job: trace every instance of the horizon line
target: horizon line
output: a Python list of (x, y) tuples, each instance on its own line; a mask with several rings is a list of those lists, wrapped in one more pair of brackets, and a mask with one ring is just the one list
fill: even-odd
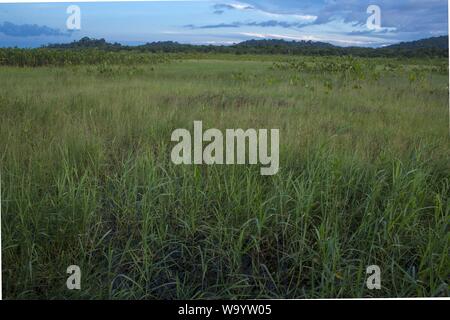
[(45, 45), (41, 45), (40, 48), (52, 45), (64, 45), (79, 42), (84, 38), (88, 38), (90, 40), (103, 40), (109, 44), (118, 44), (122, 46), (133, 47), (137, 47), (149, 44), (171, 42), (182, 45), (201, 46), (211, 46), (226, 47), (235, 45), (243, 43), (250, 41), (263, 41), (268, 40), (283, 41), (289, 43), (295, 42), (302, 43), (307, 42), (312, 43), (316, 43), (327, 44), (335, 47), (342, 48), (365, 48), (376, 49), (399, 44), (404, 43), (409, 43), (424, 40), (442, 37), (446, 37), (449, 38), (449, 33), (445, 34), (413, 40), (405, 41), (401, 41), (394, 43), (384, 45), (374, 46), (361, 46), (355, 45), (347, 46), (337, 45), (326, 41), (306, 40), (291, 39), (273, 38), (251, 38), (249, 39), (231, 43), (210, 43), (206, 42), (202, 43), (195, 43), (183, 42), (171, 40), (163, 40), (142, 42), (141, 44), (126, 44), (125, 41), (110, 41), (103, 37), (99, 38), (95, 38), (87, 36), (82, 37), (77, 40), (74, 40), (70, 42), (56, 43), (49, 43)]

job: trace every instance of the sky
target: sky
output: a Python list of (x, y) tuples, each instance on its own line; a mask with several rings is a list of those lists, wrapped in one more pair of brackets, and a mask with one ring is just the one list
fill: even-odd
[[(448, 34), (447, 7), (447, 0), (273, 0), (217, 1), (213, 0), (193, 1), (158, 1), (79, 3), (0, 3), (0, 47), (37, 47), (51, 43), (64, 43), (74, 41), (86, 36), (129, 45), (136, 45), (156, 41), (176, 41), (181, 43), (227, 45), (251, 39), (273, 39), (322, 41), (341, 46), (356, 46), (379, 47), (404, 41), (408, 41)], [(71, 5), (77, 5), (80, 9), (80, 30), (68, 30), (67, 23), (69, 16), (66, 9)], [(367, 9), (372, 5), (378, 6), (381, 18), (378, 24), (370, 18), (374, 12)]]

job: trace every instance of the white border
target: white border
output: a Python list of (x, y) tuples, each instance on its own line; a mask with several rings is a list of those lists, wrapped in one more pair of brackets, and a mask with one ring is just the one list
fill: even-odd
[(0, 0), (0, 4), (4, 3), (6, 4), (10, 3), (10, 4), (14, 3), (18, 4), (25, 3), (83, 3), (110, 2), (213, 2), (210, 0), (76, 0), (72, 1), (68, 0)]

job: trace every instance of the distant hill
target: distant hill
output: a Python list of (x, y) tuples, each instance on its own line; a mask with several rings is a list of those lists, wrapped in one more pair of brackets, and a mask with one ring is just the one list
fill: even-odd
[(209, 52), (243, 54), (280, 54), (303, 55), (349, 55), (367, 57), (448, 57), (448, 36), (441, 36), (409, 42), (404, 42), (380, 48), (352, 47), (341, 47), (322, 42), (306, 41), (289, 41), (274, 39), (250, 40), (228, 46), (179, 44), (181, 43), (171, 41), (155, 42), (137, 46), (127, 46), (116, 43), (109, 43), (102, 39), (93, 39), (86, 37), (74, 42), (65, 44), (53, 44), (46, 46), (47, 48), (58, 49), (75, 49), (94, 48), (111, 51), (128, 50), (147, 52), (180, 53), (191, 53)]
[(91, 48), (104, 49), (120, 49), (124, 46), (118, 43), (109, 43), (104, 39), (97, 39), (86, 37), (84, 37), (80, 39), (81, 40), (70, 42), (72, 43), (56, 44), (51, 44), (45, 47), (52, 48), (75, 49)]
[(433, 48), (444, 49), (448, 49), (449, 43), (448, 36), (438, 36), (440, 37), (435, 37), (408, 42), (403, 42), (385, 47), (385, 48), (406, 49), (412, 49), (416, 48), (427, 49)]
[(310, 47), (331, 48), (336, 46), (328, 43), (311, 41), (287, 41), (279, 39), (266, 39), (256, 40), (252, 40), (248, 40), (239, 43), (233, 46), (236, 47), (258, 47), (262, 48), (275, 47), (289, 47), (293, 48), (306, 47)]
[(384, 55), (390, 56), (395, 55), (409, 57), (423, 56), (438, 57), (448, 57), (448, 36), (441, 36), (439, 37), (435, 37), (408, 42), (403, 42), (378, 49), (376, 50)]

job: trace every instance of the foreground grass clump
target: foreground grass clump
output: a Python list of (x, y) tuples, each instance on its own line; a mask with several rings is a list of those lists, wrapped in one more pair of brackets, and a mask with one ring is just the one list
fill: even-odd
[[(448, 296), (449, 269), (450, 155), (448, 132), (448, 82), (442, 61), (354, 60), (302, 58), (287, 61), (279, 57), (252, 57), (235, 61), (223, 57), (152, 65), (105, 65), (28, 68), (4, 67), (0, 68), (0, 127), (3, 264), (3, 293), (6, 298), (179, 298), (286, 298)], [(274, 177), (261, 177), (258, 166), (174, 166), (170, 160), (170, 133), (177, 128), (192, 128), (193, 120), (202, 120), (205, 127), (226, 128), (280, 128), (280, 172)], [(365, 286), (366, 267), (376, 263), (382, 270), (382, 290), (369, 291)], [(66, 268), (73, 263), (82, 269), (82, 290), (73, 292), (66, 289)]]

